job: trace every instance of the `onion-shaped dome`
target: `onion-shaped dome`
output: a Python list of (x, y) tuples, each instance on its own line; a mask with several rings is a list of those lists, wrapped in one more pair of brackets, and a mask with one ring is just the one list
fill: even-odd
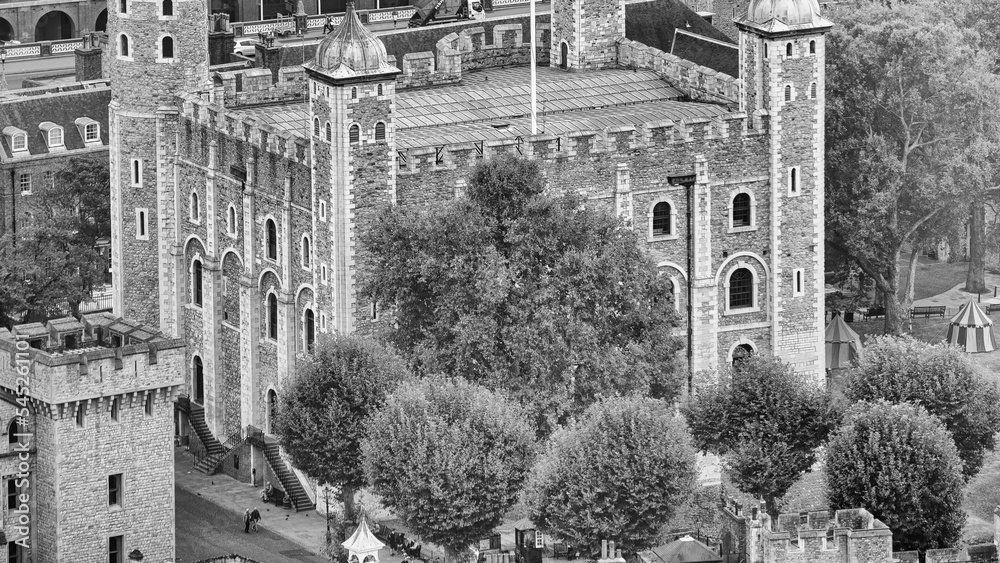
[(768, 28), (773, 31), (786, 30), (808, 27), (825, 27), (832, 24), (821, 16), (818, 0), (752, 0), (746, 15), (741, 22), (756, 27)]
[(313, 70), (319, 71), (336, 78), (341, 78), (398, 72), (396, 68), (389, 65), (385, 44), (361, 23), (355, 11), (353, 0), (349, 0), (343, 22), (331, 33), (322, 40), (317, 49), (314, 60), (307, 65)]

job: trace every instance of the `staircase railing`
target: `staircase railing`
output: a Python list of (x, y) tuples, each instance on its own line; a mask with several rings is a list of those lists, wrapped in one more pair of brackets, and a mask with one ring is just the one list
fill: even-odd
[[(217, 454), (217, 458), (206, 468), (209, 473), (213, 472), (230, 454), (236, 448), (247, 442), (257, 438), (263, 442), (263, 432), (252, 425), (249, 425), (230, 434), (222, 445), (222, 451)], [(210, 457), (206, 454), (198, 458), (196, 455), (196, 465), (201, 458)]]
[[(278, 479), (285, 493), (290, 499), (293, 507), (297, 510), (300, 508), (291, 493), (291, 480), (294, 480), (296, 485), (301, 488), (301, 484), (282, 459), (281, 459), (277, 444), (268, 444), (265, 442), (263, 449), (266, 459), (275, 475)], [(263, 442), (263, 435), (260, 440)]]

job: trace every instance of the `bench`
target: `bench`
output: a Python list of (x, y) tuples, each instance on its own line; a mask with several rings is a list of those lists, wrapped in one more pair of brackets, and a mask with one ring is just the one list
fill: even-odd
[(571, 549), (569, 545), (565, 543), (561, 542), (557, 542), (553, 544), (553, 558), (560, 558), (573, 559), (573, 554), (571, 553)]
[(944, 317), (946, 312), (946, 306), (925, 306), (923, 307), (916, 307), (912, 308), (910, 314), (911, 318), (922, 316), (925, 318), (929, 318), (931, 316), (937, 316)]
[(262, 499), (263, 503), (272, 503), (279, 507), (283, 505), (282, 504), (285, 494), (281, 489), (272, 486), (272, 490), (270, 495), (265, 495), (264, 490), (261, 491)]
[(989, 303), (991, 304), (987, 304), (985, 311), (987, 315), (991, 315), (991, 313), (996, 311), (1000, 311), (1000, 304), (999, 304)]
[(864, 320), (868, 320), (874, 318), (884, 317), (886, 313), (885, 308), (881, 306), (876, 307), (869, 307), (864, 314)]

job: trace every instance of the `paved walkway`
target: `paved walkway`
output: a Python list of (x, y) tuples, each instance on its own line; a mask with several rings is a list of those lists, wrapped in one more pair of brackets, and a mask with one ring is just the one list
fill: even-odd
[[(970, 299), (979, 299), (981, 303), (1000, 303), (1000, 293), (997, 298), (993, 296), (993, 290), (980, 296), (963, 291), (962, 290), (966, 283), (962, 282), (946, 292), (937, 295), (922, 299), (915, 300), (913, 306), (936, 306), (943, 305), (947, 307), (947, 315), (953, 315)], [(985, 274), (985, 280), (987, 288), (993, 288), (1000, 285), (1000, 275), (988, 273)]]

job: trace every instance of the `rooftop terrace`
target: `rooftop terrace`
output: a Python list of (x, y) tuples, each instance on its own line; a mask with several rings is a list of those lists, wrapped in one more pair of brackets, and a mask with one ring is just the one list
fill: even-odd
[[(530, 134), (530, 69), (526, 66), (465, 73), (461, 83), (436, 88), (398, 91), (396, 103), (397, 148), (401, 150), (445, 144), (509, 139)], [(726, 108), (714, 104), (682, 102), (683, 94), (649, 71), (609, 70), (591, 73), (569, 73), (541, 66), (537, 69), (539, 125), (540, 132), (555, 134), (666, 120), (712, 117), (726, 113)], [(308, 133), (308, 107), (306, 103), (236, 109), (236, 113), (255, 117), (280, 130), (305, 138)]]

